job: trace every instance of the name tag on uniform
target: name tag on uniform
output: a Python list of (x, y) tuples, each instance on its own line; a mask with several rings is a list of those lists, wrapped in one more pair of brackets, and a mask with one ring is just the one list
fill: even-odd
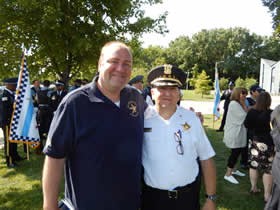
[(144, 128), (144, 132), (151, 132), (152, 130), (152, 128)]
[(8, 101), (8, 97), (2, 97), (2, 101)]

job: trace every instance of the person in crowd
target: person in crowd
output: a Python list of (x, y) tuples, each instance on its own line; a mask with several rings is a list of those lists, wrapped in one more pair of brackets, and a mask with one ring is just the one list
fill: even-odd
[(224, 110), (222, 119), (221, 124), (218, 130), (215, 131), (219, 132), (223, 132), (224, 131), (224, 127), (225, 123), (228, 110), (228, 107), (230, 102), (230, 98), (232, 91), (235, 86), (234, 82), (230, 81), (228, 85), (228, 89), (223, 92), (221, 97), (220, 100), (220, 101), (224, 100), (224, 104), (223, 108)]
[[(246, 98), (246, 99), (245, 103), (249, 110), (256, 104), (256, 100), (260, 93), (264, 91), (258, 84), (255, 84), (251, 86), (249, 90), (250, 92), (250, 96)], [(253, 139), (252, 138), (253, 133), (252, 135), (250, 128), (247, 132), (247, 140), (246, 145), (244, 148), (241, 153), (240, 166), (240, 167), (244, 169), (248, 169), (249, 168), (248, 161), (248, 153), (249, 155), (248, 149), (249, 139)]]
[(134, 77), (128, 82), (130, 83), (127, 83), (133, 87), (133, 88), (137, 89), (139, 93), (143, 95), (144, 98), (147, 103), (147, 104), (152, 105), (153, 105), (153, 102), (150, 96), (147, 92), (144, 92), (143, 80), (144, 76), (142, 75), (138, 75)]
[[(151, 100), (152, 98), (151, 93), (151, 89), (150, 85), (147, 85), (147, 86), (143, 88), (142, 94), (145, 100), (146, 100), (146, 99), (148, 96)], [(151, 104), (149, 105), (151, 105), (155, 104), (153, 103)]]
[(280, 105), (277, 105), (271, 114), (271, 122), (272, 128), (271, 135), (274, 143), (275, 149), (275, 155), (272, 166), (272, 173), (273, 181), (272, 192), (265, 207), (265, 210), (280, 210)]
[(233, 175), (241, 176), (245, 176), (245, 174), (234, 168), (237, 162), (238, 158), (241, 154), (242, 150), (246, 145), (247, 137), (247, 131), (243, 123), (247, 114), (248, 109), (245, 103), (246, 98), (247, 94), (247, 88), (238, 87), (233, 89), (230, 99), (231, 100), (229, 105), (228, 112), (224, 129), (224, 136), (223, 141), (227, 147), (231, 149), (231, 153), (228, 159), (226, 172), (224, 178), (227, 181), (234, 184), (238, 184), (239, 183)]
[(83, 86), (89, 83), (89, 80), (85, 78), (81, 80), (83, 81), (82, 82), (81, 86)]
[(0, 117), (0, 124), (3, 131), (4, 137), (4, 153), (6, 161), (7, 167), (13, 167), (17, 166), (17, 161), (25, 160), (18, 154), (17, 147), (17, 143), (12, 143), (8, 141), (9, 137), (10, 124), (12, 119), (13, 107), (14, 102), (15, 98), (15, 94), (17, 83), (18, 78), (9, 78), (5, 80), (4, 79), (5, 88), (2, 94), (1, 93), (0, 110), (1, 110)]
[(144, 124), (144, 112), (146, 105), (142, 96), (134, 89), (127, 85), (132, 72), (132, 53), (130, 48), (122, 42), (114, 41), (106, 44), (102, 49), (98, 64), (99, 75), (90, 83), (75, 91), (71, 92), (63, 99), (56, 112), (53, 119), (44, 151), (46, 155), (43, 171), (43, 195), (44, 199), (43, 206), (44, 210), (49, 209), (53, 210), (58, 209), (57, 204), (59, 189), (59, 185), (64, 169), (65, 185), (65, 193), (64, 206), (71, 205), (70, 209), (119, 210), (138, 210), (140, 205), (141, 156)]
[(252, 107), (256, 104), (256, 100), (260, 93), (264, 91), (265, 90), (261, 88), (258, 84), (256, 84), (252, 85), (249, 89), (250, 93), (250, 96), (246, 98), (246, 103), (247, 107), (251, 108)]
[(41, 88), (41, 85), (39, 80), (38, 79), (34, 79), (36, 80), (33, 80), (31, 90), (31, 94), (33, 101), (33, 103), (34, 107), (38, 107), (38, 104), (36, 100), (36, 96), (37, 90), (38, 92)]
[(51, 91), (49, 87), (50, 85), (50, 81), (48, 80), (44, 80), (43, 83), (43, 87), (39, 90), (37, 91), (36, 98), (38, 105), (37, 121), (39, 130), (40, 140), (40, 146), (38, 149), (38, 153), (42, 153), (41, 152), (43, 148), (45, 138), (46, 139), (53, 116), (53, 112), (51, 106)]
[(152, 96), (155, 101), (155, 106), (151, 106), (145, 111), (144, 130), (144, 137), (142, 162), (144, 170), (144, 184), (142, 198), (142, 210), (178, 210), (189, 209), (196, 210), (200, 209), (199, 199), (200, 185), (200, 165), (204, 179), (206, 199), (203, 209), (215, 209), (216, 189), (216, 171), (212, 157), (216, 155), (206, 135), (199, 119), (194, 112), (186, 109), (177, 105), (177, 103), (180, 99), (180, 92), (179, 88), (184, 85), (186, 78), (186, 74), (179, 68), (169, 65), (164, 65), (151, 70), (148, 75), (148, 80), (152, 87), (151, 92)]
[(70, 92), (80, 87), (81, 87), (82, 83), (82, 80), (81, 79), (77, 79), (74, 81), (74, 85), (69, 88), (69, 92)]
[(142, 75), (138, 75), (134, 77), (127, 83), (130, 85), (135, 88), (142, 94), (143, 88), (144, 88), (143, 85), (143, 80), (144, 76)]
[(258, 177), (260, 172), (263, 172), (262, 181), (263, 179), (264, 193), (264, 200), (267, 201), (271, 193), (272, 181), (271, 168), (274, 155), (274, 146), (272, 138), (270, 134), (270, 117), (272, 110), (270, 109), (271, 101), (271, 95), (267, 92), (261, 92), (256, 99), (256, 104), (249, 110), (244, 122), (245, 127), (252, 133), (249, 144), (249, 172), (251, 185), (251, 189), (250, 191), (252, 194), (261, 192), (260, 191), (257, 186)]
[(50, 95), (51, 101), (51, 107), (53, 112), (55, 112), (57, 110), (58, 106), (62, 100), (67, 94), (67, 91), (65, 89), (65, 83), (63, 81), (59, 80), (55, 82), (55, 84), (56, 90), (50, 93), (52, 94)]

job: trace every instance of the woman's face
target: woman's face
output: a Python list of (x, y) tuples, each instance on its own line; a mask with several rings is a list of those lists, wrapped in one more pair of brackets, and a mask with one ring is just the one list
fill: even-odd
[(245, 101), (247, 96), (247, 92), (243, 90), (242, 90), (240, 94), (240, 101)]

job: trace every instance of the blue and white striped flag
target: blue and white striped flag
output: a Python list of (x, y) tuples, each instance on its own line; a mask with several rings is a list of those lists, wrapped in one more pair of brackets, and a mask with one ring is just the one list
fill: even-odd
[(218, 70), (219, 69), (215, 68), (215, 85), (214, 83), (215, 93), (214, 102), (213, 115), (215, 116), (215, 120), (219, 119), (220, 115), (219, 109), (220, 99), (220, 94), (219, 81)]
[(30, 82), (26, 59), (24, 54), (21, 62), (21, 66), (19, 74), (18, 81), (15, 98), (14, 109), (11, 125), (9, 141), (14, 142), (19, 142), (29, 144), (36, 147), (40, 141), (39, 133), (36, 120), (36, 110), (33, 105), (33, 99), (32, 101)]

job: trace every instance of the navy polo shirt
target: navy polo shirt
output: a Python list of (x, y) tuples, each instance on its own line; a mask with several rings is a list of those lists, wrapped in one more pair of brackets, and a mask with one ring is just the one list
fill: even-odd
[(139, 208), (140, 192), (141, 159), (143, 135), (144, 115), (144, 111), (146, 107), (142, 96), (134, 88), (126, 87), (121, 91), (120, 102), (120, 107), (116, 106), (113, 102), (103, 95), (97, 87), (95, 81), (70, 93), (64, 98), (57, 111), (52, 122), (49, 133), (48, 141), (44, 150), (45, 154), (54, 158), (66, 158), (65, 169), (65, 197), (71, 200), (75, 209), (84, 210), (92, 209), (97, 210), (135, 210)]

